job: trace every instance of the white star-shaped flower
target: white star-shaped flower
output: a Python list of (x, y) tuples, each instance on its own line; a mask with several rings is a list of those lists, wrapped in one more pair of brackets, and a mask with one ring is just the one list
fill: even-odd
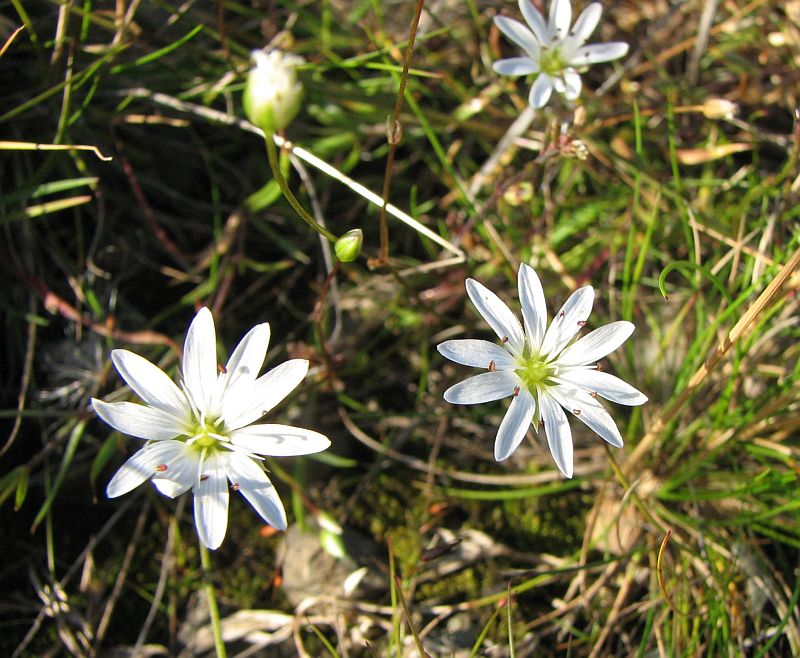
[(471, 377), (449, 388), (444, 394), (445, 401), (455, 404), (477, 404), (512, 396), (512, 401), (498, 430), (494, 450), (495, 460), (501, 461), (509, 457), (520, 444), (532, 422), (542, 423), (552, 455), (560, 471), (569, 478), (573, 473), (573, 451), (571, 430), (562, 406), (613, 446), (623, 447), (622, 437), (612, 417), (598, 401), (597, 396), (625, 405), (640, 405), (648, 400), (642, 393), (617, 377), (599, 370), (596, 362), (619, 347), (633, 333), (634, 325), (626, 321), (611, 322), (574, 341), (590, 314), (595, 293), (590, 285), (580, 288), (571, 295), (547, 328), (547, 313), (542, 286), (533, 268), (523, 263), (518, 274), (518, 285), (524, 323), (524, 329), (507, 305), (483, 285), (472, 279), (466, 281), (467, 292), (474, 305), (501, 340), (501, 346), (485, 340), (466, 339), (445, 341), (436, 348), (445, 357), (460, 364), (483, 368), (487, 371)]
[(117, 349), (110, 356), (120, 375), (146, 404), (92, 400), (92, 407), (102, 419), (118, 431), (148, 441), (145, 445), (122, 465), (107, 486), (107, 495), (112, 498), (125, 494), (149, 479), (161, 493), (173, 498), (191, 489), (194, 494), (194, 518), (199, 537), (208, 548), (217, 549), (226, 535), (229, 497), (227, 481), (244, 496), (267, 523), (283, 531), (287, 524), (285, 510), (275, 489), (265, 473), (259, 456), (294, 456), (320, 452), (331, 444), (325, 436), (310, 430), (277, 424), (253, 424), (282, 400), (305, 378), (309, 363), (302, 359), (290, 360), (257, 377), (266, 356), (270, 335), (268, 323), (258, 324), (244, 336), (223, 368), (218, 368), (214, 321), (209, 310), (203, 307), (192, 321), (185, 340), (182, 363), (183, 378), (179, 387), (163, 371), (146, 359), (127, 350)]
[(554, 89), (570, 100), (576, 99), (581, 93), (580, 70), (592, 64), (614, 60), (624, 56), (628, 51), (628, 44), (621, 42), (616, 42), (585, 45), (586, 41), (595, 30), (602, 14), (602, 6), (596, 2), (589, 5), (581, 14), (570, 31), (572, 12), (570, 0), (552, 0), (548, 22), (529, 0), (519, 0), (519, 7), (528, 26), (504, 16), (496, 16), (493, 21), (500, 31), (524, 52), (526, 56), (503, 59), (494, 63), (493, 70), (502, 75), (519, 76), (533, 74), (538, 74), (529, 94), (529, 103), (535, 108), (541, 108), (547, 103)]

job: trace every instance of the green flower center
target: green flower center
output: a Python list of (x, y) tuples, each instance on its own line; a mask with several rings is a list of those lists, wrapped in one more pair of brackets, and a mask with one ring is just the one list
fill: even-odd
[(532, 355), (520, 360), (518, 369), (516, 367), (516, 372), (529, 391), (534, 391), (547, 382), (547, 380), (555, 375), (555, 367), (547, 363), (543, 358), (538, 355)]
[(557, 76), (561, 74), (566, 67), (566, 63), (563, 58), (559, 49), (555, 48), (553, 49), (543, 49), (540, 58), (540, 69), (542, 72), (552, 76)]
[(202, 421), (199, 419), (195, 419), (195, 424), (189, 442), (193, 447), (199, 451), (213, 452), (219, 448), (221, 443), (227, 441), (227, 433), (222, 420), (216, 419), (206, 419)]

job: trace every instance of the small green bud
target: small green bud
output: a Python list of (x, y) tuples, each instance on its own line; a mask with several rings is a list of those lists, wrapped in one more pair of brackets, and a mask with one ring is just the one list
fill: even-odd
[(297, 79), (296, 68), (303, 63), (302, 58), (276, 50), (267, 53), (257, 50), (252, 53), (253, 64), (246, 81), (243, 98), (244, 110), (249, 120), (268, 135), (286, 127), (298, 112), (302, 95), (302, 85)]
[(334, 248), (337, 258), (342, 262), (352, 262), (359, 256), (363, 241), (363, 233), (361, 229), (352, 229), (336, 240)]

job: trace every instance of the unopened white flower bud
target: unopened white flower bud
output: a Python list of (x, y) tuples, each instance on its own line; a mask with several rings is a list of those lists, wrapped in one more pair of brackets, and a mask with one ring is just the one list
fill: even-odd
[(702, 106), (702, 111), (705, 117), (709, 119), (719, 119), (732, 120), (738, 113), (738, 106), (734, 103), (725, 99), (719, 98), (713, 98), (705, 101)]
[(296, 68), (304, 62), (302, 58), (276, 50), (267, 53), (257, 50), (252, 52), (253, 66), (248, 75), (244, 90), (243, 101), (245, 112), (250, 121), (268, 134), (284, 128), (290, 123), (299, 109), (302, 92), (302, 85), (297, 79)]

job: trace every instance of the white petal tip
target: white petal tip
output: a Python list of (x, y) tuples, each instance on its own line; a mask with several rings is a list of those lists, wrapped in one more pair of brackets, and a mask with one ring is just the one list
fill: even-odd
[(504, 454), (506, 453), (501, 453), (496, 450), (495, 449), (494, 458), (497, 463), (504, 461), (510, 457), (512, 453)]

